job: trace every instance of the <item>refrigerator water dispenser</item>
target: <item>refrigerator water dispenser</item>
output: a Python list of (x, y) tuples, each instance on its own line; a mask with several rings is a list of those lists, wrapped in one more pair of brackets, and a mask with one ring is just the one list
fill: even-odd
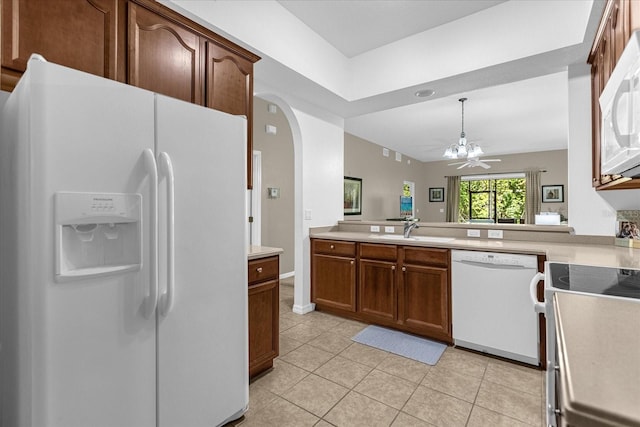
[(55, 196), (56, 280), (60, 282), (70, 280), (116, 274), (140, 270), (142, 257), (142, 238), (141, 209), (142, 199), (141, 194), (57, 192)]

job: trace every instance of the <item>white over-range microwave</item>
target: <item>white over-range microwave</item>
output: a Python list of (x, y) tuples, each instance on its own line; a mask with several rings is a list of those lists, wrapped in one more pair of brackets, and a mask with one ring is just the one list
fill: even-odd
[(640, 31), (636, 31), (632, 35), (608, 81), (599, 99), (600, 107), (602, 112), (601, 135), (601, 173), (629, 177), (640, 177)]

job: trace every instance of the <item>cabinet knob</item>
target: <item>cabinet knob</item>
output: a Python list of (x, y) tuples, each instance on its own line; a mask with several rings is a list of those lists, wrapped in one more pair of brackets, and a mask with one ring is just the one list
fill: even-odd
[(257, 273), (262, 273), (263, 269), (262, 267), (257, 267), (259, 268), (256, 268)]
[(391, 265), (391, 270), (394, 271), (396, 270), (396, 266), (394, 264), (392, 267)]
[(335, 247), (332, 243), (330, 246), (331, 249), (335, 249)]
[(350, 262), (351, 265), (354, 265), (354, 261), (352, 259)]
[(406, 272), (406, 267), (403, 266), (402, 269), (403, 272)]

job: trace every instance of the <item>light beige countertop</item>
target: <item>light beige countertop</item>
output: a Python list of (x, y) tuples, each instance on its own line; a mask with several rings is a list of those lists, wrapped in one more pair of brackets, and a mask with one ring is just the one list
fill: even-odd
[(576, 294), (556, 293), (554, 299), (554, 308), (556, 315), (556, 330), (558, 335), (563, 406), (563, 416), (570, 425), (583, 426), (640, 426), (640, 334), (638, 330), (640, 323), (640, 302), (632, 300), (624, 300)]
[[(530, 231), (531, 241), (524, 240), (475, 239), (457, 237), (450, 241), (444, 242), (430, 242), (406, 240), (398, 233), (398, 240), (385, 240), (378, 236), (386, 233), (379, 233), (348, 231), (334, 231), (320, 228), (310, 231), (310, 238), (393, 244), (410, 245), (456, 249), (525, 254), (545, 255), (548, 261), (573, 263), (600, 266), (640, 268), (640, 249), (619, 247), (612, 244), (571, 243), (572, 239), (584, 241), (589, 239), (580, 239), (575, 236), (566, 236), (564, 242), (533, 241), (538, 233)], [(419, 236), (418, 232), (411, 235)]]
[(270, 247), (262, 246), (250, 245), (248, 249), (248, 260), (263, 258), (271, 256), (278, 255), (284, 252), (283, 249), (279, 248)]

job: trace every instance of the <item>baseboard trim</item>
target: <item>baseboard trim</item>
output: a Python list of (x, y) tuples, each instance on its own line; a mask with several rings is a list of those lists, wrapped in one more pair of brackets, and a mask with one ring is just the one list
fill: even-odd
[(315, 303), (309, 303), (309, 304), (302, 306), (293, 304), (292, 311), (297, 314), (305, 314), (311, 312), (315, 310)]
[(295, 271), (290, 271), (292, 272), (283, 273), (279, 275), (279, 278), (280, 280), (295, 276)]

